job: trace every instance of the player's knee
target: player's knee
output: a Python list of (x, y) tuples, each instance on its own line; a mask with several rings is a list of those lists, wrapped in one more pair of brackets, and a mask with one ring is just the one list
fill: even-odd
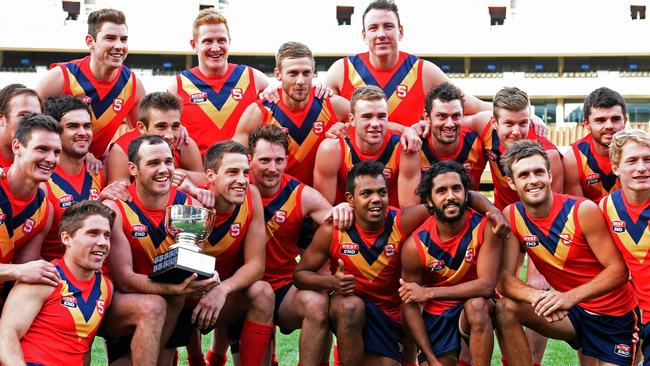
[(320, 292), (304, 290), (299, 292), (299, 296), (305, 310), (305, 318), (322, 323), (326, 323), (328, 318), (329, 304), (329, 300), (327, 296)]
[(163, 297), (156, 295), (142, 295), (142, 299), (139, 299), (140, 306), (138, 307), (140, 311), (137, 316), (139, 325), (149, 324), (153, 323), (156, 324), (161, 323), (164, 321), (167, 309), (167, 302)]
[(254, 309), (256, 311), (267, 312), (272, 313), (274, 308), (275, 295), (271, 286), (267, 282), (263, 281), (255, 281), (250, 287), (248, 291), (248, 296), (250, 300), (251, 305), (251, 309)]
[(490, 321), (489, 312), (489, 307), (486, 300), (483, 298), (473, 298), (466, 301), (464, 305), (464, 310), (471, 327), (475, 329), (480, 329), (484, 328), (488, 325)]
[(365, 317), (365, 306), (362, 300), (355, 296), (346, 296), (339, 298), (331, 309), (330, 307), (330, 314), (334, 319), (337, 325), (337, 328), (343, 327), (350, 328), (360, 328), (363, 324)]
[(515, 301), (505, 297), (497, 300), (495, 311), (495, 315), (497, 319), (497, 324), (503, 324), (512, 322), (517, 321), (517, 316), (519, 308), (519, 304)]

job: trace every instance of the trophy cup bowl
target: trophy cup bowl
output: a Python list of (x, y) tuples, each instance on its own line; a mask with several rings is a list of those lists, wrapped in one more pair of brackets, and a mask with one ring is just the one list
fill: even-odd
[(166, 252), (155, 257), (153, 263), (153, 271), (149, 276), (153, 281), (171, 283), (180, 283), (195, 272), (198, 276), (198, 280), (212, 277), (215, 269), (215, 257), (201, 253), (198, 243), (206, 239), (213, 229), (215, 216), (212, 211), (198, 206), (184, 205), (173, 205), (168, 207), (165, 212), (165, 226), (168, 234), (175, 238), (175, 242)]

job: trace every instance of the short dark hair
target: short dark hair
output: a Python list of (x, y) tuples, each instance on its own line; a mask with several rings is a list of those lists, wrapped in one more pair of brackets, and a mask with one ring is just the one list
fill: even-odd
[(58, 97), (48, 97), (45, 102), (45, 106), (44, 113), (52, 117), (59, 122), (65, 114), (71, 111), (78, 110), (83, 110), (87, 111), (92, 119), (92, 114), (89, 105), (77, 98), (70, 95), (65, 95)]
[[(457, 173), (465, 190), (467, 198), (472, 186), (472, 180), (462, 165), (455, 161), (447, 160), (449, 161), (440, 161), (435, 163), (424, 173), (418, 186), (416, 192), (420, 199), (421, 203), (426, 204), (431, 198), (431, 192), (433, 188), (433, 180), (439, 175), (447, 173)], [(427, 205), (428, 210), (432, 214), (434, 214), (433, 209)]]
[(104, 217), (109, 221), (109, 225), (112, 229), (116, 215), (112, 209), (99, 202), (90, 200), (82, 200), (84, 201), (75, 202), (63, 212), (58, 230), (59, 237), (63, 231), (72, 236), (83, 226), (85, 220), (90, 216), (97, 215)]
[(138, 166), (141, 158), (139, 155), (139, 151), (142, 144), (145, 142), (149, 145), (166, 144), (166, 142), (158, 135), (148, 134), (139, 136), (128, 144), (128, 160)]
[(398, 28), (401, 24), (398, 9), (396, 5), (393, 1), (387, 0), (377, 0), (370, 3), (365, 10), (362, 16), (362, 26), (365, 31), (365, 18), (368, 12), (373, 9), (382, 10), (393, 12), (396, 16), (398, 24)]
[(385, 166), (380, 162), (373, 160), (367, 160), (354, 164), (350, 171), (348, 172), (346, 186), (346, 192), (352, 193), (353, 195), (356, 187), (356, 178), (360, 176), (368, 176), (375, 177), (380, 176), (385, 179), (383, 174)]
[(27, 146), (31, 137), (33, 131), (38, 130), (53, 132), (59, 135), (62, 133), (62, 127), (53, 117), (43, 114), (28, 114), (19, 121), (17, 126), (14, 138), (18, 140), (22, 146)]
[(41, 105), (41, 110), (43, 106), (42, 100), (38, 94), (34, 89), (28, 88), (24, 84), (13, 83), (15, 84), (10, 84), (1, 89), (0, 90), (0, 114), (5, 115), (9, 114), (9, 104), (12, 99), (16, 96), (21, 95), (27, 95), (36, 97)]
[(465, 101), (463, 92), (459, 88), (448, 82), (443, 82), (429, 91), (426, 96), (425, 101), (425, 110), (427, 114), (430, 114), (433, 105), (433, 101), (437, 99), (445, 102), (449, 102), (453, 100), (460, 100), (462, 106)]
[(241, 144), (237, 142), (230, 140), (219, 142), (211, 146), (207, 151), (205, 155), (205, 168), (210, 169), (216, 172), (221, 164), (223, 156), (228, 153), (233, 153), (237, 154), (248, 155), (248, 150)]
[(251, 155), (254, 155), (255, 148), (259, 140), (265, 140), (272, 144), (276, 144), (282, 146), (285, 150), (285, 152), (288, 152), (289, 146), (289, 140), (287, 134), (283, 131), (278, 126), (274, 125), (265, 125), (267, 126), (257, 128), (249, 135), (248, 142), (249, 149)]
[(583, 109), (584, 119), (587, 121), (591, 113), (591, 108), (610, 108), (616, 106), (621, 106), (623, 115), (626, 116), (626, 102), (621, 94), (613, 90), (606, 87), (600, 87), (589, 94), (585, 99)]
[(138, 108), (138, 119), (148, 128), (150, 123), (149, 114), (152, 109), (156, 109), (162, 111), (176, 110), (181, 111), (182, 107), (180, 99), (175, 95), (168, 92), (152, 92), (143, 97)]
[(512, 165), (521, 160), (535, 155), (539, 155), (543, 157), (545, 161), (546, 168), (550, 173), (550, 161), (542, 145), (537, 141), (526, 139), (513, 143), (506, 151), (501, 160), (502, 167), (508, 177), (513, 178)]
[(123, 12), (119, 10), (107, 8), (96, 10), (89, 14), (87, 22), (88, 26), (88, 34), (92, 36), (95, 40), (97, 35), (97, 34), (101, 29), (104, 23), (108, 22), (120, 25), (126, 25), (126, 20), (125, 16)]

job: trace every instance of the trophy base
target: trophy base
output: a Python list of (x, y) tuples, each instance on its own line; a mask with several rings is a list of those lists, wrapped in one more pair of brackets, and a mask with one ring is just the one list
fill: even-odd
[(182, 247), (177, 247), (155, 257), (153, 265), (153, 271), (148, 277), (157, 282), (172, 283), (180, 283), (195, 272), (198, 276), (198, 280), (209, 278), (213, 276), (215, 269), (215, 258), (211, 256)]

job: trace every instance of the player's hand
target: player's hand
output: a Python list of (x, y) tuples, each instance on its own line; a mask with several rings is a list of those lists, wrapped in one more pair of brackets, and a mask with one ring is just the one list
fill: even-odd
[(338, 267), (334, 275), (335, 283), (333, 287), (336, 292), (344, 296), (352, 295), (354, 293), (355, 281), (354, 275), (346, 275), (344, 272), (344, 263), (342, 259), (338, 259)]
[(420, 151), (422, 144), (422, 140), (418, 133), (415, 129), (409, 127), (404, 129), (401, 135), (400, 139), (400, 143), (404, 151), (408, 153), (412, 153)]
[(348, 137), (348, 135), (350, 123), (338, 122), (337, 122), (329, 128), (326, 133), (326, 137), (329, 138), (333, 138), (335, 139), (340, 138), (344, 138)]
[(182, 295), (184, 296), (200, 294), (208, 292), (220, 283), (219, 275), (215, 273), (213, 276), (207, 279), (201, 280), (197, 280), (198, 275), (195, 273), (185, 279), (182, 283), (178, 284), (169, 284), (170, 288), (170, 295)]
[(102, 161), (96, 158), (92, 153), (89, 152), (85, 155), (86, 171), (92, 175), (94, 174), (98, 174), (103, 169), (103, 165)]
[(108, 185), (100, 192), (99, 197), (100, 202), (105, 199), (116, 200), (131, 201), (132, 197), (128, 189), (129, 183), (124, 181), (114, 181)]
[(344, 230), (349, 228), (352, 225), (354, 217), (354, 211), (348, 202), (343, 202), (332, 208), (332, 209), (328, 214), (325, 219), (326, 222), (332, 221), (335, 228)]
[(509, 238), (511, 234), (512, 230), (509, 221), (505, 217), (501, 211), (497, 210), (493, 211), (486, 212), (486, 216), (492, 224), (492, 232), (499, 238), (504, 240)]
[(417, 122), (410, 126), (421, 138), (425, 138), (429, 135), (431, 126), (427, 121), (423, 120)]
[(182, 170), (178, 169), (177, 168), (174, 172), (172, 179), (172, 186), (177, 187), (180, 191), (180, 188), (185, 181), (187, 181), (187, 177), (188, 177), (187, 173)]
[(577, 301), (568, 293), (564, 293), (552, 290), (548, 291), (541, 291), (541, 294), (535, 298), (532, 304), (535, 310), (535, 312), (538, 316), (547, 317), (551, 317), (552, 314), (563, 311), (567, 311), (571, 308), (576, 305)]
[(544, 121), (538, 116), (537, 115), (533, 115), (530, 119), (531, 124), (534, 129), (534, 131), (537, 136), (544, 137), (548, 135), (549, 129), (546, 125)]
[(181, 125), (179, 134), (179, 138), (177, 139), (172, 147), (172, 149), (182, 150), (183, 146), (189, 144), (189, 135), (187, 131), (186, 127)]
[(32, 261), (22, 264), (18, 264), (14, 265), (14, 278), (19, 282), (33, 284), (41, 284), (53, 286), (58, 286), (61, 280), (61, 278), (55, 266), (51, 263), (44, 260), (35, 260), (37, 261)]
[(312, 85), (314, 88), (314, 94), (315, 98), (320, 99), (324, 99), (332, 96), (334, 93), (331, 88), (325, 84), (317, 82), (312, 81)]
[(263, 91), (259, 93), (259, 99), (265, 101), (271, 102), (272, 103), (276, 103), (280, 101), (280, 92), (281, 84), (278, 82), (273, 82), (268, 85)]
[(219, 314), (225, 303), (228, 294), (221, 286), (217, 286), (205, 294), (193, 311), (191, 322), (201, 329), (210, 329), (215, 327)]
[(215, 207), (216, 199), (215, 195), (212, 191), (205, 189), (200, 188), (196, 188), (193, 196), (202, 204), (202, 206), (208, 209), (212, 209)]
[(399, 294), (401, 298), (404, 303), (421, 303), (430, 300), (429, 288), (423, 287), (416, 283), (406, 282), (400, 278), (399, 282), (400, 282)]

